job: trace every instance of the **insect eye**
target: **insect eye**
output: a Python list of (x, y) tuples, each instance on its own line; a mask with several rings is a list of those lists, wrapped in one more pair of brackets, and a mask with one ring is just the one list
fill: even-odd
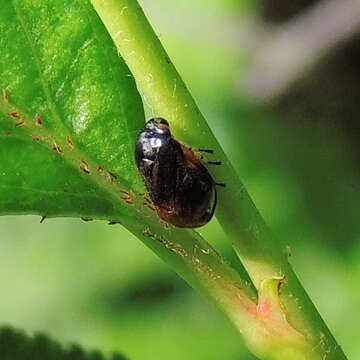
[(151, 119), (158, 125), (166, 125), (164, 126), (169, 127), (169, 123), (163, 118), (158, 117), (158, 118)]
[(146, 127), (148, 129), (160, 134), (165, 134), (170, 135), (169, 123), (164, 119), (159, 117), (155, 117), (157, 118), (153, 118), (147, 122)]
[(167, 122), (168, 121), (162, 118), (160, 118), (159, 121), (160, 124), (165, 125), (169, 127), (169, 123)]

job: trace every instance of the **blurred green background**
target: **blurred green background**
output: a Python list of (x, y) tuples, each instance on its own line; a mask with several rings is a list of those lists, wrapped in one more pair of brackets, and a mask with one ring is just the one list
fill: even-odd
[[(163, 43), (240, 175), (262, 214), (284, 248), (290, 246), (292, 264), (317, 307), (350, 359), (358, 358), (360, 343), (357, 338), (360, 320), (360, 222), (358, 218), (360, 194), (360, 132), (358, 102), (360, 86), (360, 36), (355, 35), (335, 47), (322, 52), (317, 61), (301, 69), (301, 74), (284, 89), (264, 101), (261, 86), (268, 72), (252, 72), (260, 48), (276, 35), (275, 29), (284, 28), (305, 9), (309, 9), (318, 1), (188, 0), (142, 0), (142, 4)], [(245, 360), (255, 359), (245, 349), (236, 333), (219, 312), (178, 277), (137, 239), (119, 226), (111, 226), (99, 221), (85, 223), (78, 219), (54, 219), (39, 223), (40, 218), (32, 216), (0, 217), (0, 314), (1, 324), (9, 324), (29, 331), (43, 331), (64, 343), (77, 342), (88, 348), (97, 348), (106, 352), (119, 351), (134, 360), (222, 359)], [(215, 219), (199, 231), (231, 262), (237, 261)], [(270, 74), (277, 80), (284, 74), (275, 71)], [(285, 46), (282, 53), (275, 54), (280, 60), (289, 49)]]

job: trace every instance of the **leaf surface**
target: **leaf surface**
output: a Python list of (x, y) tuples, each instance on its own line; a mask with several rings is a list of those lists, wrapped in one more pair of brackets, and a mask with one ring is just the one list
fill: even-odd
[(0, 89), (4, 89), (0, 101), (0, 214), (21, 213), (36, 213), (49, 216), (76, 216), (102, 218), (121, 217), (129, 204), (120, 200), (127, 198), (129, 189), (143, 189), (134, 164), (134, 143), (137, 133), (144, 123), (143, 107), (132, 76), (124, 62), (118, 55), (110, 37), (90, 4), (79, 0), (48, 0), (11, 0), (3, 3), (0, 13)]
[[(151, 203), (144, 192), (144, 186), (137, 171), (134, 159), (134, 148), (137, 134), (144, 124), (144, 113), (142, 103), (133, 78), (123, 60), (119, 57), (110, 37), (88, 1), (74, 0), (7, 0), (0, 10), (0, 90), (5, 89), (0, 96), (0, 215), (13, 214), (37, 214), (48, 217), (67, 216), (110, 220), (121, 223), (164, 260), (169, 263), (180, 276), (205, 295), (219, 300), (219, 306), (225, 310), (225, 303), (230, 302), (238, 291), (255, 300), (254, 292), (202, 237), (193, 230), (176, 228), (160, 221)], [(118, 12), (112, 12), (114, 19), (118, 16)]]

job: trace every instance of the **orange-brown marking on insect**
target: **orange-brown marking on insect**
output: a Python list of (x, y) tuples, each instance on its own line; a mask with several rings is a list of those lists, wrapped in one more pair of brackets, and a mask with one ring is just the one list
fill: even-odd
[(66, 140), (70, 148), (74, 148), (74, 144), (71, 139), (70, 136), (66, 136)]
[(42, 219), (41, 217), (40, 223), (43, 223), (44, 221), (47, 217), (46, 216), (42, 216)]
[(54, 144), (52, 148), (52, 150), (60, 154), (64, 152), (63, 151), (61, 147), (59, 146), (54, 142)]
[(38, 142), (40, 140), (39, 137), (32, 135), (31, 136), (31, 137), (34, 141)]
[(37, 113), (36, 112), (35, 119), (35, 125), (38, 126), (42, 126), (42, 121), (39, 114)]
[(8, 95), (6, 89), (3, 89), (2, 91), (3, 95), (3, 99), (5, 103), (6, 102), (7, 104), (8, 100)]
[(11, 135), (10, 131), (4, 131), (3, 134), (8, 136)]
[(139, 193), (139, 196), (144, 197), (146, 197), (146, 193)]
[(20, 114), (17, 112), (12, 112), (7, 114), (8, 116), (13, 118), (20, 119)]
[(169, 207), (165, 208), (158, 208), (158, 213), (161, 219), (167, 221), (173, 216), (176, 214), (176, 211), (174, 206)]
[(164, 132), (169, 132), (169, 127), (165, 124), (160, 124), (158, 125), (160, 129)]
[(124, 190), (120, 190), (120, 192), (128, 196), (130, 196), (130, 193), (129, 192)]
[(86, 162), (83, 160), (81, 160), (80, 168), (84, 173), (89, 174), (90, 174), (90, 170), (88, 165), (87, 162)]
[(25, 122), (22, 120), (21, 120), (15, 124), (14, 127), (17, 128), (25, 125)]
[(197, 168), (195, 167), (199, 164), (202, 157), (201, 155), (197, 155), (192, 149), (184, 145), (181, 145), (183, 152), (185, 156), (186, 162), (187, 167), (192, 168)]
[(98, 172), (101, 173), (104, 171), (103, 167), (99, 166), (97, 169)]

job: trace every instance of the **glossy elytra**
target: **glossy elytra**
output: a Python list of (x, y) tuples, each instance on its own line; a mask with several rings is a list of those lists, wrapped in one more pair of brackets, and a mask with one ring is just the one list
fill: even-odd
[(136, 146), (135, 155), (137, 166), (158, 214), (160, 218), (178, 227), (192, 228), (201, 226), (209, 222), (213, 215), (216, 207), (217, 195), (214, 181), (208, 171), (201, 163), (200, 158), (189, 148), (181, 144), (172, 137), (168, 122), (161, 118), (154, 118), (147, 122), (145, 126), (139, 134)]

